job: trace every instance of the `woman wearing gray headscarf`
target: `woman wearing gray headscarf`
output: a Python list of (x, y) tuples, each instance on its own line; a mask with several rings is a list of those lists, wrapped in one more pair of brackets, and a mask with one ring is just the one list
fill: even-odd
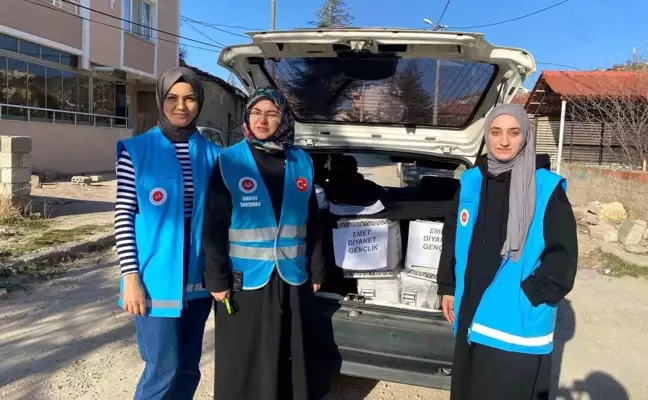
[(485, 122), (484, 139), (487, 145), (487, 154), (478, 158), (476, 167), (464, 172), (453, 210), (446, 218), (443, 233), (443, 247), (438, 276), (444, 316), (453, 324), (456, 340), (452, 377), (451, 400), (549, 399), (551, 357), (557, 305), (573, 288), (577, 264), (577, 236), (575, 219), (566, 194), (565, 179), (549, 171), (548, 157), (536, 157), (533, 133), (526, 111), (518, 105), (501, 105), (492, 110)]
[(115, 232), (122, 277), (119, 305), (135, 317), (137, 342), (145, 367), (136, 390), (135, 399), (192, 399), (200, 379), (199, 362), (201, 357), (203, 333), (212, 305), (210, 293), (203, 288), (202, 279), (205, 262), (202, 246), (202, 231), (205, 197), (210, 176), (220, 148), (203, 138), (197, 131), (195, 123), (203, 103), (203, 89), (196, 75), (187, 68), (175, 67), (160, 76), (156, 90), (159, 113), (157, 126), (145, 133), (119, 142), (117, 146), (117, 172), (118, 178), (115, 221)]

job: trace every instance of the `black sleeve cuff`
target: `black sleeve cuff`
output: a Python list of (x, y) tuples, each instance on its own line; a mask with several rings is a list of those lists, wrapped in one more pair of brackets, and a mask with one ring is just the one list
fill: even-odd
[(224, 292), (231, 289), (231, 283), (229, 277), (224, 279), (212, 280), (205, 280), (205, 289), (211, 293), (215, 293)]
[(541, 292), (539, 292), (536, 288), (533, 275), (531, 275), (525, 280), (521, 283), (521, 288), (528, 299), (533, 306), (536, 307), (544, 303), (545, 301), (544, 297)]
[(437, 294), (441, 296), (454, 296), (455, 294), (455, 287), (447, 284), (439, 283), (438, 286), (438, 290)]

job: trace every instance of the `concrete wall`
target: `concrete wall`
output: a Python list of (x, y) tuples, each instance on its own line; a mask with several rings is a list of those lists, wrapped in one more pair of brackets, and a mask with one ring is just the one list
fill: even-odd
[(154, 73), (156, 45), (133, 34), (126, 32), (124, 34), (124, 54), (123, 56), (124, 66), (152, 74)]
[(110, 128), (29, 122), (9, 121), (0, 121), (0, 134), (5, 135), (30, 137), (32, 141), (31, 164), (33, 170), (38, 172), (53, 171), (65, 174), (113, 171), (115, 163), (115, 150), (116, 142), (121, 138), (132, 137), (131, 129)]
[(90, 8), (95, 11), (90, 11), (90, 19), (97, 22), (90, 22), (90, 61), (102, 65), (116, 68), (120, 68), (121, 48), (121, 31), (117, 29), (102, 24), (114, 26), (121, 26), (122, 22), (107, 15), (119, 18), (122, 16), (122, 0), (115, 0), (111, 8), (111, 1), (97, 0), (90, 1)]
[(593, 201), (609, 202), (618, 201), (622, 203), (628, 212), (631, 219), (648, 220), (648, 172), (609, 169), (597, 167), (582, 166), (575, 164), (563, 164), (561, 171), (562, 175), (567, 179), (568, 195), (571, 202), (578, 206), (584, 206)]
[(35, 2), (27, 2), (23, 0), (0, 0), (0, 26), (4, 26), (40, 37), (78, 49), (82, 49), (82, 20), (77, 16), (68, 12), (61, 12), (60, 8), (48, 6), (46, 2), (39, 1)]
[[(161, 74), (167, 70), (178, 65), (179, 57), (178, 38), (158, 31), (157, 52), (157, 75)], [(180, 12), (179, 4), (180, 0), (166, 0), (157, 2), (158, 12), (158, 30), (179, 35), (179, 10)], [(214, 57), (214, 66), (216, 63), (216, 57)]]
[(225, 132), (228, 128), (228, 115), (232, 115), (236, 121), (235, 133), (240, 133), (240, 128), (238, 125), (240, 122), (242, 109), (244, 106), (243, 100), (227, 91), (220, 85), (212, 81), (205, 80), (203, 83), (205, 95), (205, 101), (196, 125), (201, 126), (206, 126), (221, 129)]
[(32, 149), (31, 137), (23, 137), (0, 136), (0, 196), (10, 198), (16, 203), (24, 207), (29, 203), (29, 198), (31, 191), (30, 177), (31, 173), (31, 160), (30, 153)]

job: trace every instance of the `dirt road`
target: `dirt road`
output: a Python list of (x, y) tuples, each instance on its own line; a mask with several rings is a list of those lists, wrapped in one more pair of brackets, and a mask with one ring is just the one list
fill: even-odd
[[(0, 398), (44, 400), (71, 399), (130, 399), (142, 367), (135, 344), (134, 331), (130, 318), (116, 307), (118, 287), (118, 271), (112, 254), (86, 260), (82, 265), (59, 279), (38, 286), (30, 292), (16, 293), (0, 303)], [(560, 393), (566, 399), (648, 400), (648, 382), (645, 378), (648, 365), (648, 285), (646, 281), (630, 278), (609, 278), (589, 270), (581, 270), (573, 293), (561, 308), (558, 337), (559, 343), (567, 342), (557, 347), (557, 362), (562, 361)], [(405, 400), (415, 399), (448, 400), (447, 392), (338, 376), (328, 399), (334, 400)], [(205, 338), (202, 368), (203, 378), (196, 399), (210, 399), (213, 379), (213, 320), (209, 321)]]

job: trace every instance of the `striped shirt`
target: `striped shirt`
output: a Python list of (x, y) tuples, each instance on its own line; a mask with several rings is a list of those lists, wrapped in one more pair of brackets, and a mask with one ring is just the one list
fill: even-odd
[[(119, 259), (122, 276), (127, 274), (139, 272), (135, 234), (134, 218), (138, 210), (137, 197), (135, 187), (135, 172), (131, 158), (127, 151), (123, 150), (118, 159), (116, 167), (117, 181), (117, 190), (114, 223), (115, 227), (116, 247)], [(188, 142), (173, 142), (179, 162), (182, 168), (184, 195), (184, 213), (185, 219), (191, 219), (193, 208), (193, 194), (194, 190), (192, 170)]]

